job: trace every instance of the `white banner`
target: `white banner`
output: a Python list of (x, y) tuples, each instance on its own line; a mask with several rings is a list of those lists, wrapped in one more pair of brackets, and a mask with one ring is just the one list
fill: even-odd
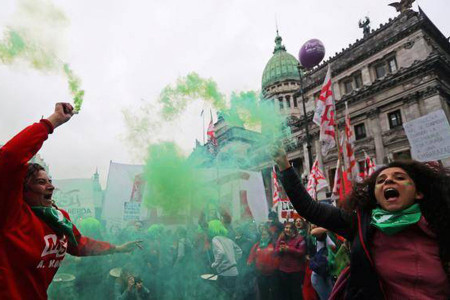
[(94, 189), (94, 181), (91, 179), (75, 179), (53, 180), (53, 181), (55, 188), (53, 195), (53, 199), (58, 207), (66, 210), (69, 214), (73, 222), (77, 223), (80, 219), (91, 217), (95, 217), (95, 209), (96, 203), (100, 206), (102, 195), (101, 189)]
[(258, 222), (262, 222), (267, 220), (268, 212), (268, 204), (261, 172), (257, 172), (237, 169), (200, 169), (199, 171), (208, 179), (217, 183), (219, 187), (218, 194), (220, 201), (220, 205), (224, 205), (228, 207), (234, 221), (242, 218), (251, 217)]
[(137, 220), (135, 211), (130, 215), (130, 210), (126, 210), (126, 206), (128, 208), (135, 207), (137, 202), (141, 208), (139, 216), (146, 216), (147, 210), (139, 204), (142, 202), (143, 186), (144, 182), (142, 177), (143, 169), (143, 165), (137, 165), (123, 164), (111, 162), (110, 165), (108, 175), (104, 201), (102, 219), (104, 219), (108, 228), (113, 225), (122, 227), (127, 225), (127, 222), (133, 220)]
[[(213, 186), (218, 187), (217, 194), (221, 206), (228, 208), (233, 220), (250, 217), (259, 222), (267, 221), (268, 209), (266, 195), (261, 172), (254, 172), (245, 170), (231, 169), (198, 169), (200, 177), (209, 178), (205, 183), (206, 188), (209, 181), (213, 181)], [(115, 163), (111, 162), (109, 170), (102, 217), (107, 223), (107, 227), (116, 226), (122, 227), (135, 220), (143, 220), (147, 215), (147, 209), (142, 205), (145, 181), (142, 175), (144, 165), (131, 165)], [(138, 213), (138, 207), (140, 207), (140, 213)]]
[(411, 154), (413, 159), (423, 162), (430, 161), (434, 161), (450, 157), (450, 126), (447, 118), (443, 110), (438, 110), (406, 123), (403, 126), (411, 147)]

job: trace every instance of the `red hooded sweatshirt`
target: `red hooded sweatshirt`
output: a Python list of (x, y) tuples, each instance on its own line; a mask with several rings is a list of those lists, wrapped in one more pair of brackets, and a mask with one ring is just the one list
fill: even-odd
[[(47, 299), (47, 289), (59, 267), (66, 253), (78, 256), (97, 255), (109, 250), (115, 246), (105, 242), (96, 241), (81, 235), (74, 225), (73, 229), (78, 245), (68, 245), (68, 240), (66, 236), (58, 236), (50, 227), (34, 214), (28, 204), (23, 201), (23, 183), (27, 168), (27, 163), (38, 151), (53, 129), (52, 123), (44, 119), (32, 125), (23, 130), (0, 149), (0, 299)], [(68, 212), (61, 210), (65, 217), (69, 218)]]

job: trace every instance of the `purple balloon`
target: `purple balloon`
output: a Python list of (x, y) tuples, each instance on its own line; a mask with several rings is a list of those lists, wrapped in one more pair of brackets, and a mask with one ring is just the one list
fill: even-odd
[(307, 41), (301, 48), (299, 52), (299, 60), (302, 66), (309, 69), (317, 65), (321, 62), (325, 55), (325, 48), (323, 44), (320, 40), (316, 39), (312, 39), (308, 41)]

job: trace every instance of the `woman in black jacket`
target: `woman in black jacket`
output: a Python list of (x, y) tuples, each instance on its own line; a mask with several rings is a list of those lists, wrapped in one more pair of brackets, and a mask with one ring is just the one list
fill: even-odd
[(450, 243), (450, 172), (444, 169), (436, 170), (416, 161), (394, 162), (378, 170), (362, 184), (356, 185), (349, 199), (349, 209), (345, 210), (329, 205), (316, 202), (309, 195), (302, 184), (298, 175), (290, 165), (284, 150), (280, 149), (275, 152), (274, 158), (281, 172), (280, 178), (285, 190), (298, 213), (311, 222), (343, 236), (352, 243), (350, 269), (345, 291), (340, 296), (346, 299), (412, 299), (446, 299), (450, 296), (449, 277)]

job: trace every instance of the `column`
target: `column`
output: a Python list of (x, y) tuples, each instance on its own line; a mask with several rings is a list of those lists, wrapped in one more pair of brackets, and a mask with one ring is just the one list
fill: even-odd
[[(305, 159), (304, 160), (305, 169), (303, 169), (307, 172), (305, 173), (309, 173), (310, 168), (308, 156), (307, 143), (305, 142), (303, 142), (303, 150)], [(306, 141), (306, 138), (305, 139)]]
[(384, 163), (385, 151), (382, 138), (382, 132), (380, 124), (379, 115), (379, 111), (378, 109), (374, 109), (370, 111), (369, 111), (367, 115), (369, 119), (369, 121), (371, 133), (374, 139), (376, 156), (376, 163), (378, 164), (382, 164)]
[[(319, 166), (323, 168), (323, 159), (320, 146), (320, 141), (317, 139), (313, 139), (312, 134), (311, 137), (314, 141), (313, 140), (315, 147), (315, 153), (317, 158), (319, 162)], [(314, 161), (314, 156), (313, 159)]]
[(421, 112), (421, 107), (420, 107), (418, 102), (419, 100), (417, 96), (413, 95), (412, 94), (411, 98), (407, 99), (404, 101), (405, 105), (405, 110), (406, 122), (413, 120), (420, 117), (422, 115)]

